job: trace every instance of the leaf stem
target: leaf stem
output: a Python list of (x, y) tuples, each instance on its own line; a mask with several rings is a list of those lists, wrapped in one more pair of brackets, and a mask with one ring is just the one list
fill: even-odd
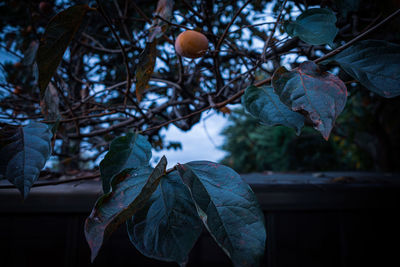
[[(74, 178), (63, 180), (54, 181), (50, 182), (35, 183), (31, 186), (33, 187), (37, 187), (46, 186), (56, 185), (74, 182), (80, 181), (89, 180), (95, 179), (100, 177), (100, 174), (98, 173), (94, 173), (96, 174), (93, 174), (77, 178)], [(15, 185), (10, 185), (12, 184), (8, 185), (0, 185), (0, 189), (7, 189), (16, 188)]]
[(278, 16), (275, 22), (272, 30), (270, 35), (268, 37), (264, 45), (263, 50), (261, 57), (261, 62), (264, 63), (265, 61), (266, 51), (269, 45), (269, 44), (272, 39), (274, 35), (278, 24), (279, 24), (281, 17), (282, 14), (286, 4), (287, 0), (285, 0), (282, 5)]
[(230, 22), (225, 29), (225, 30), (222, 35), (218, 41), (218, 42), (215, 48), (216, 51), (219, 51), (220, 46), (221, 46), (223, 41), (228, 33), (231, 26), (235, 20), (246, 6), (251, 2), (251, 0), (247, 0), (243, 5), (236, 13), (232, 18)]

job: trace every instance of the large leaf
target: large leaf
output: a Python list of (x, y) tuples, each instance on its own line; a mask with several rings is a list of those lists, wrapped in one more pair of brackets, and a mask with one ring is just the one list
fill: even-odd
[(97, 255), (104, 241), (108, 239), (112, 232), (116, 230), (120, 224), (125, 222), (128, 218), (132, 216), (143, 207), (157, 187), (161, 178), (165, 173), (167, 161), (164, 155), (153, 171), (150, 167), (144, 167), (136, 169), (125, 169), (112, 179), (112, 191), (100, 197), (97, 201), (90, 215), (85, 222), (85, 235), (88, 243), (91, 249), (91, 256), (92, 262)]
[(309, 9), (304, 12), (299, 16), (298, 16), (294, 22), (287, 22), (284, 24), (285, 30), (289, 35), (294, 37), (298, 36), (302, 40), (307, 43), (314, 45), (328, 44), (332, 45), (334, 39), (338, 32), (338, 28), (335, 26), (336, 20), (336, 16), (331, 10), (323, 8), (312, 8), (314, 9)]
[(45, 124), (33, 122), (23, 127), (15, 127), (11, 126), (1, 129), (0, 134), (0, 176), (4, 176), (6, 178), (17, 187), (25, 199), (27, 197), (31, 187), (38, 178), (41, 170), (44, 166), (51, 153), (51, 139), (52, 135), (47, 125)]
[(43, 96), (47, 86), (63, 57), (65, 51), (79, 28), (86, 13), (90, 8), (86, 5), (78, 5), (69, 8), (59, 13), (51, 19), (46, 28), (44, 35), (41, 40), (39, 48), (37, 52), (37, 60), (39, 72), (39, 87), (41, 91), (41, 95)]
[(123, 170), (127, 168), (137, 168), (143, 166), (148, 166), (152, 155), (151, 150), (151, 146), (146, 137), (138, 134), (139, 133), (128, 133), (127, 135), (116, 138), (111, 142), (109, 151), (104, 158), (100, 163), (100, 169), (103, 186), (104, 193), (110, 192), (110, 183), (113, 177), (114, 176)]
[(300, 114), (292, 111), (285, 105), (281, 102), (279, 98), (274, 91), (272, 87), (261, 87), (251, 86), (246, 89), (244, 94), (242, 97), (242, 102), (248, 112), (252, 115), (258, 119), (264, 124), (270, 126), (278, 125), (282, 125), (296, 129), (298, 134), (300, 133), (301, 129), (304, 125), (304, 117)]
[(299, 112), (307, 116), (314, 123), (314, 128), (321, 132), (324, 138), (328, 139), (336, 119), (344, 108), (347, 97), (347, 89), (344, 83), (337, 77), (327, 72), (322, 72), (316, 64), (312, 61), (308, 61), (303, 63), (298, 67), (290, 71), (283, 67), (279, 68), (274, 74), (272, 80), (272, 84), (281, 101), (294, 111)]
[(395, 97), (400, 95), (400, 45), (378, 40), (367, 40), (359, 42), (336, 55), (328, 61), (335, 61), (351, 76), (368, 89), (384, 97), (388, 98)]
[(143, 93), (148, 87), (148, 83), (150, 79), (154, 69), (156, 61), (157, 55), (157, 48), (156, 50), (157, 39), (155, 39), (150, 42), (147, 42), (145, 48), (142, 52), (139, 57), (139, 62), (137, 66), (136, 75), (135, 73), (136, 81), (136, 87), (135, 91), (137, 100), (140, 102), (142, 98)]
[(255, 196), (251, 189), (241, 178), (236, 172), (229, 168), (219, 164), (206, 161), (198, 161), (180, 165), (178, 165), (178, 170), (184, 183), (186, 184), (190, 191), (200, 217), (205, 225), (207, 229), (218, 244), (232, 260), (235, 266), (258, 266), (261, 258), (264, 252), (266, 236), (263, 214), (259, 206)]
[(188, 255), (202, 231), (202, 223), (198, 215), (188, 190), (181, 180), (176, 170), (162, 179), (158, 187), (144, 208), (127, 221), (128, 233), (132, 242), (141, 253), (149, 257), (165, 261), (174, 261), (180, 264), (184, 264), (187, 260)]

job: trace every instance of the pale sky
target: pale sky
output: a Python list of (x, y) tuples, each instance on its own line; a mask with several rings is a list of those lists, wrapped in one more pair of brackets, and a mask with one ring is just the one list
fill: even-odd
[(153, 151), (152, 163), (159, 160), (163, 154), (166, 156), (168, 161), (168, 169), (178, 163), (184, 163), (196, 160), (205, 160), (217, 162), (223, 158), (227, 153), (218, 148), (223, 144), (224, 138), (220, 133), (227, 124), (228, 116), (222, 116), (211, 110), (209, 113), (205, 112), (202, 116), (201, 121), (192, 127), (191, 131), (185, 132), (173, 125), (170, 126), (168, 130), (163, 129), (161, 132), (165, 137), (165, 141), (179, 141), (182, 145), (182, 150), (164, 150), (159, 152)]

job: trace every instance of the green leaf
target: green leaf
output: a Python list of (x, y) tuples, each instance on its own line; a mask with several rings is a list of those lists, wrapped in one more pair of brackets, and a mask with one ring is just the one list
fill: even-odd
[(290, 36), (294, 37), (298, 36), (301, 40), (312, 45), (318, 45), (327, 44), (332, 45), (334, 39), (338, 32), (338, 29), (335, 25), (336, 21), (336, 17), (334, 13), (329, 9), (321, 8), (312, 8), (314, 9), (309, 9), (304, 12), (299, 16), (298, 16), (294, 22), (285, 22), (284, 26), (286, 31)]
[(86, 5), (78, 5), (69, 8), (59, 13), (51, 19), (46, 28), (44, 35), (41, 40), (37, 54), (37, 60), (39, 72), (39, 87), (41, 91), (41, 96), (43, 96), (46, 88), (61, 61), (65, 51), (79, 28), (86, 13), (90, 8)]
[(91, 256), (92, 262), (97, 255), (103, 243), (118, 227), (121, 224), (143, 207), (157, 187), (161, 178), (165, 175), (165, 171), (167, 164), (167, 159), (163, 156), (153, 171), (150, 167), (144, 167), (136, 169), (126, 169), (113, 178), (112, 183), (112, 191), (101, 196), (97, 201), (90, 215), (85, 222), (85, 233), (86, 239), (91, 249)]
[(31, 187), (38, 178), (40, 173), (51, 153), (51, 139), (52, 135), (47, 125), (45, 124), (33, 122), (23, 127), (9, 126), (5, 127), (0, 130), (0, 175), (6, 178), (17, 187), (25, 199), (27, 197)]
[(136, 87), (135, 91), (138, 102), (140, 102), (142, 98), (143, 93), (148, 87), (148, 83), (153, 73), (156, 61), (157, 55), (157, 48), (156, 50), (157, 39), (155, 39), (151, 42), (147, 42), (145, 48), (142, 52), (139, 57), (139, 64), (138, 62), (135, 78), (136, 76)]
[(131, 218), (127, 222), (128, 233), (131, 241), (142, 254), (149, 257), (164, 261), (174, 261), (180, 264), (187, 262), (188, 255), (202, 231), (202, 223), (197, 213), (196, 208), (191, 198), (190, 192), (182, 182), (177, 171), (173, 171), (162, 179), (157, 189), (147, 203), (145, 207), (138, 212)]
[(400, 45), (384, 41), (376, 40), (365, 40), (359, 42), (336, 55), (328, 61), (335, 61), (351, 76), (362, 84), (366, 88), (384, 97), (389, 98), (395, 97), (400, 95)]
[(286, 68), (282, 67), (276, 70), (272, 78), (272, 84), (281, 101), (293, 111), (302, 113), (313, 122), (314, 128), (320, 131), (324, 138), (327, 140), (334, 125), (336, 119), (344, 108), (347, 97), (347, 89), (344, 83), (337, 77), (327, 72), (322, 72), (314, 62), (310, 61), (305, 61), (296, 68), (291, 71), (286, 70)]
[(209, 232), (217, 243), (232, 260), (235, 266), (258, 266), (264, 253), (266, 236), (263, 214), (259, 206), (255, 196), (251, 189), (241, 178), (236, 172), (225, 166), (216, 163), (205, 161), (197, 161), (177, 166), (183, 181), (189, 189), (197, 209), (199, 215)]
[(301, 129), (304, 125), (304, 117), (300, 114), (292, 111), (285, 105), (281, 102), (279, 98), (274, 91), (272, 87), (265, 87), (259, 88), (255, 86), (251, 86), (246, 89), (244, 94), (242, 97), (242, 102), (247, 111), (256, 118), (260, 120), (264, 124), (269, 126), (282, 125), (296, 129), (298, 135), (300, 133)]
[(136, 133), (129, 133), (125, 136), (117, 137), (111, 142), (109, 151), (108, 152), (100, 163), (100, 169), (104, 193), (108, 193), (110, 190), (110, 183), (113, 177), (126, 168), (138, 168), (144, 166), (148, 166), (151, 158), (151, 146), (146, 137)]

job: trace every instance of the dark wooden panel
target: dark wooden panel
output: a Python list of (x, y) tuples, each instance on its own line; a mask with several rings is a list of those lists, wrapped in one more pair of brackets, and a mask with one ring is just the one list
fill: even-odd
[[(400, 220), (397, 215), (400, 205), (400, 191), (399, 176), (389, 175), (357, 173), (347, 174), (331, 173), (322, 175), (302, 174), (278, 174), (274, 175), (252, 174), (244, 177), (251, 185), (265, 213), (267, 232), (267, 245), (263, 266), (274, 267), (305, 267), (400, 266), (400, 258), (396, 255), (400, 249)], [(107, 241), (94, 263), (90, 264), (90, 252), (83, 233), (84, 221), (96, 199), (101, 193), (101, 185), (97, 182), (85, 182), (77, 185), (73, 184), (34, 188), (27, 200), (23, 202), (16, 189), (0, 190), (0, 267), (16, 266), (20, 267), (29, 266), (94, 266), (178, 266), (173, 263), (166, 263), (149, 259), (140, 254), (129, 241), (124, 225)], [(188, 267), (207, 266), (232, 266), (228, 258), (207, 234), (203, 234), (192, 251)], [(332, 182), (339, 175), (350, 175), (356, 178), (347, 180), (343, 183)]]
[(293, 212), (275, 212), (275, 222), (276, 254), (276, 266), (280, 266), (284, 267), (289, 266), (307, 267), (316, 266), (333, 267), (340, 266), (340, 230), (338, 220), (338, 214), (335, 212), (303, 212), (295, 211)]

